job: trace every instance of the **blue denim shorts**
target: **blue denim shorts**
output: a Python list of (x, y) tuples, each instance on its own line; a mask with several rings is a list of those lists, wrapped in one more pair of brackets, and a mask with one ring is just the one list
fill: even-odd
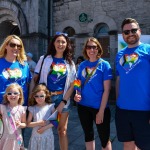
[[(55, 95), (51, 96), (52, 103), (55, 103), (55, 108), (57, 108), (60, 103), (61, 102), (63, 98), (63, 94), (59, 94), (61, 95)], [(72, 106), (71, 104), (71, 102), (67, 108), (63, 108), (62, 112), (69, 112), (70, 111)]]

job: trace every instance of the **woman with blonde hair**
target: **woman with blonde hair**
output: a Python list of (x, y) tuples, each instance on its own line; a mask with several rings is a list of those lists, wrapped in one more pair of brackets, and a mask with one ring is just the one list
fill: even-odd
[(0, 104), (0, 114), (1, 114), (4, 126), (4, 131), (1, 139), (0, 140), (0, 149), (3, 150), (22, 150), (24, 149), (23, 140), (22, 136), (21, 129), (26, 127), (26, 107), (24, 106), (22, 106), (24, 99), (23, 92), (21, 86), (16, 83), (12, 83), (14, 84), (11, 84), (7, 87), (3, 97), (3, 104)]
[(0, 103), (1, 103), (3, 98), (2, 97), (5, 91), (6, 87), (10, 84), (15, 82), (19, 84), (23, 89), (25, 101), (24, 100), (24, 105), (27, 105), (28, 93), (28, 83), (30, 82), (31, 78), (30, 70), (26, 61), (27, 59), (25, 53), (24, 46), (22, 41), (18, 36), (14, 35), (8, 35), (2, 44), (0, 48), (0, 65), (1, 63), (0, 70), (0, 81), (1, 85), (0, 92)]

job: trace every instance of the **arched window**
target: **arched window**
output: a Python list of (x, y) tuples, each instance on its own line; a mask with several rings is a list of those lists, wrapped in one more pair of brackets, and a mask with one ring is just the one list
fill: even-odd
[(63, 32), (68, 34), (69, 39), (71, 40), (71, 44), (73, 48), (73, 51), (72, 54), (74, 58), (75, 52), (75, 40), (74, 36), (75, 34), (75, 30), (71, 27), (66, 27), (63, 31)]
[(95, 28), (94, 33), (94, 37), (96, 37), (99, 41), (103, 49), (103, 53), (102, 57), (105, 58), (110, 58), (109, 48), (110, 46), (110, 41), (108, 31), (109, 33), (109, 28), (107, 24), (103, 23), (98, 24)]
[(63, 32), (67, 33), (69, 37), (71, 37), (75, 35), (75, 30), (71, 27), (66, 27)]

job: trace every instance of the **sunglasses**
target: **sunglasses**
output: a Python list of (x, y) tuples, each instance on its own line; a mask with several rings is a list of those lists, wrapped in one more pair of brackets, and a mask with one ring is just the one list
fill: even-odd
[(138, 29), (136, 28), (134, 29), (121, 31), (126, 35), (129, 35), (131, 31), (132, 34), (136, 34), (136, 33)]
[(68, 34), (66, 33), (60, 32), (56, 32), (56, 35), (61, 35), (68, 36)]
[(90, 49), (97, 50), (97, 46), (92, 46), (88, 45), (87, 44), (86, 49)]
[(9, 96), (13, 95), (17, 96), (21, 93), (15, 92), (8, 92), (7, 95)]
[(46, 96), (44, 95), (35, 95), (34, 98), (44, 98)]
[(22, 47), (22, 45), (20, 45), (13, 43), (9, 43), (9, 45), (11, 48), (15, 48), (17, 45), (17, 49), (21, 49)]

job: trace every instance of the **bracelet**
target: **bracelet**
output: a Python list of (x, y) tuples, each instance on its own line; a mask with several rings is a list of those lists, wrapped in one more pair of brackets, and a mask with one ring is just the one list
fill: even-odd
[(62, 99), (62, 103), (63, 101), (65, 105), (67, 104), (67, 100)]

